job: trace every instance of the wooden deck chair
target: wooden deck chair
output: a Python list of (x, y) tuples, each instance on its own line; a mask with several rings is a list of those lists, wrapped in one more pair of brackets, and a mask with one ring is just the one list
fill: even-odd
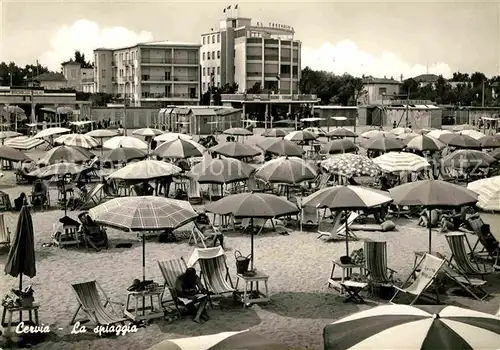
[(203, 202), (202, 196), (201, 193), (200, 185), (197, 180), (191, 179), (190, 178), (188, 185), (188, 201), (192, 204), (202, 204)]
[(365, 240), (364, 245), (365, 263), (365, 267), (369, 281), (371, 287), (390, 286), (394, 284), (393, 274), (395, 273), (395, 270), (391, 269), (387, 266), (387, 245), (386, 241), (379, 241)]
[[(317, 238), (319, 239), (323, 237), (328, 237), (324, 240), (327, 242), (338, 241), (345, 241), (345, 236), (342, 236), (337, 233), (342, 225), (346, 225), (340, 222), (343, 214), (343, 212), (339, 210), (335, 216), (333, 225), (330, 231), (324, 231), (318, 230), (317, 234), (319, 234)], [(343, 230), (345, 231), (345, 226)]]
[[(429, 287), (435, 282), (437, 275), (445, 261), (445, 260), (429, 254), (425, 254), (415, 267), (403, 284), (399, 287), (394, 285), (396, 292), (390, 302), (394, 304), (394, 300), (400, 292), (415, 296), (409, 305), (413, 305), (420, 297), (425, 296), (438, 302), (439, 302), (439, 296), (437, 287), (434, 290), (436, 295), (436, 299), (424, 294)], [(418, 277), (409, 285), (405, 287), (410, 281), (410, 279), (415, 275)], [(416, 274), (416, 270), (420, 270), (420, 273)]]
[[(184, 273), (187, 269), (187, 265), (184, 259), (182, 258), (163, 261), (158, 261), (158, 265), (163, 276), (164, 280), (164, 291), (160, 298), (162, 305), (167, 304), (174, 304), (175, 309), (179, 316), (181, 315), (180, 307), (186, 305), (185, 300), (186, 299), (178, 298), (176, 288), (176, 282), (178, 277)], [(165, 300), (164, 297), (167, 290), (170, 295), (170, 299)]]
[[(500, 254), (500, 244), (493, 234), (491, 233), (489, 225), (486, 225), (481, 218), (476, 218), (472, 220), (469, 220), (469, 224), (473, 230), (477, 237), (477, 241), (472, 249), (472, 253), (473, 257), (480, 258), (488, 260), (492, 260), (495, 268), (500, 270), (500, 266), (498, 265)], [(478, 248), (482, 245), (482, 249)]]
[(471, 261), (466, 245), (468, 246), (469, 252), (473, 250), (472, 249), (464, 233), (451, 233), (445, 235), (452, 254), (450, 261), (456, 267), (458, 271), (467, 276), (479, 276), (484, 279), (484, 276), (493, 272), (494, 271), (488, 271), (485, 264), (481, 264), (475, 261)]
[(104, 195), (104, 191), (103, 190), (104, 184), (100, 183), (101, 184), (95, 184), (90, 187), (90, 189), (82, 200), (82, 203), (78, 210), (84, 210), (95, 206), (101, 203), (102, 200)]
[(314, 207), (304, 206), (302, 206), (302, 200), (301, 198), (297, 198), (297, 204), (301, 211), (300, 214), (300, 229), (302, 232), (304, 228), (309, 229), (320, 226), (319, 225), (320, 217), (319, 218), (318, 208)]
[[(481, 279), (469, 278), (456, 269), (448, 260), (442, 266), (442, 270), (446, 275), (449, 278), (455, 282), (463, 289), (473, 296), (476, 300), (482, 301), (486, 299), (489, 295), (489, 293), (485, 291), (483, 287), (487, 282)], [(482, 296), (481, 297), (475, 292), (479, 292)]]
[(10, 247), (11, 241), (10, 237), (11, 235), (10, 231), (7, 225), (6, 224), (4, 214), (2, 214), (4, 213), (0, 214), (0, 247)]
[[(83, 282), (85, 283), (72, 284), (72, 288), (76, 294), (79, 305), (71, 320), (70, 325), (72, 325), (76, 322), (76, 318), (80, 310), (84, 312), (87, 317), (94, 325), (101, 326), (106, 326), (125, 322), (126, 318), (117, 316), (117, 314), (112, 305), (113, 303), (96, 281)], [(99, 294), (98, 287), (105, 301), (103, 304)], [(111, 312), (105, 307), (110, 306)]]

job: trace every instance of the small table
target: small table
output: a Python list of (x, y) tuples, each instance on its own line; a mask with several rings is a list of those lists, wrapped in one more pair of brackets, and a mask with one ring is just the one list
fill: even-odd
[[(149, 290), (133, 292), (128, 292), (126, 304), (124, 314), (129, 318), (134, 321), (141, 321), (162, 318), (164, 317), (164, 313), (163, 308), (161, 302), (161, 296), (163, 292), (163, 289), (155, 289), (153, 290)], [(142, 307), (139, 307), (139, 300), (142, 300)], [(131, 305), (132, 298), (134, 301), (134, 306)], [(149, 305), (146, 304), (149, 300)]]
[[(237, 274), (236, 288), (237, 290), (240, 279), (245, 283), (245, 287), (243, 292), (243, 296), (239, 295), (239, 299), (243, 304), (244, 307), (248, 306), (252, 304), (269, 302), (270, 300), (268, 292), (268, 286), (267, 282), (269, 277), (260, 272), (256, 272), (255, 276), (250, 276), (242, 274)], [(265, 292), (259, 291), (259, 281), (264, 283)], [(254, 281), (255, 283), (255, 290), (254, 287)]]
[[(17, 327), (21, 322), (26, 321), (34, 322), (36, 326), (39, 326), (39, 319), (38, 315), (39, 305), (35, 304), (29, 306), (8, 306), (3, 308), (2, 316), (1, 325), (4, 329), (5, 335), (4, 333), (5, 338), (10, 338), (11, 333), (13, 327)], [(19, 317), (19, 321), (13, 321), (13, 313), (18, 313)], [(28, 319), (23, 318), (23, 313), (28, 312)]]
[[(341, 285), (350, 278), (353, 269), (359, 269), (359, 273), (363, 275), (364, 267), (363, 265), (349, 264), (342, 264), (340, 261), (332, 260), (333, 266), (331, 272), (330, 278), (328, 280), (328, 286), (337, 289), (342, 296), (344, 293), (345, 288)], [(338, 265), (341, 269), (341, 277), (335, 277), (335, 269)]]
[(67, 246), (74, 245), (78, 245), (82, 242), (82, 238), (79, 231), (79, 226), (73, 225), (67, 225), (61, 224), (57, 226), (54, 223), (53, 243), (60, 248)]
[(359, 293), (368, 287), (368, 283), (351, 281), (352, 280), (346, 280), (346, 281), (339, 283), (348, 294), (348, 297), (343, 301), (346, 302), (352, 301), (355, 302), (362, 303), (366, 302), (364, 300)]

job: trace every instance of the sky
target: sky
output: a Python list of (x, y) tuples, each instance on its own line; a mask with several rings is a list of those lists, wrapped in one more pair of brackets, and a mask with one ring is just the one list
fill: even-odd
[(500, 75), (500, 4), (486, 0), (469, 1), (411, 2), (403, 0), (392, 2), (279, 1), (199, 2), (164, 1), (60, 0), (54, 1), (32, 0), (0, 0), (0, 61), (12, 61), (24, 65), (38, 61), (53, 70), (59, 71), (61, 62), (70, 58), (77, 49), (91, 59), (95, 47), (112, 47), (132, 45), (138, 42), (165, 40), (200, 43), (200, 34), (217, 27), (224, 15), (222, 10), (229, 5), (239, 4), (239, 15), (259, 21), (286, 24), (295, 27), (295, 38), (302, 41), (302, 67), (331, 71), (337, 74), (349, 73), (357, 76), (366, 75), (381, 77), (407, 78), (426, 73), (442, 74), (449, 78), (453, 72), (484, 72), (487, 76)]

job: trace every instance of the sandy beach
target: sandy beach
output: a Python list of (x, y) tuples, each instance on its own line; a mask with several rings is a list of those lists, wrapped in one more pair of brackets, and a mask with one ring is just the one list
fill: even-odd
[[(141, 277), (141, 243), (136, 234), (109, 229), (110, 249), (98, 252), (88, 251), (83, 248), (70, 248), (44, 247), (43, 243), (50, 243), (53, 226), (64, 213), (59, 208), (43, 212), (33, 212), (37, 265), (37, 276), (31, 280), (25, 277), (25, 284), (31, 283), (35, 292), (35, 302), (40, 305), (40, 320), (44, 325), (48, 325), (53, 333), (47, 341), (35, 347), (42, 349), (145, 349), (165, 339), (210, 334), (219, 332), (250, 329), (275, 341), (288, 345), (310, 349), (323, 349), (322, 331), (324, 326), (347, 315), (386, 301), (369, 299), (367, 304), (345, 303), (337, 291), (327, 288), (327, 282), (332, 266), (332, 259), (336, 259), (345, 254), (345, 243), (326, 243), (317, 239), (317, 233), (293, 231), (287, 236), (267, 232), (255, 238), (255, 266), (268, 275), (271, 300), (269, 304), (255, 305), (247, 309), (228, 300), (224, 300), (210, 311), (211, 320), (201, 325), (194, 323), (189, 317), (171, 322), (158, 320), (134, 333), (116, 337), (100, 338), (92, 333), (71, 335), (72, 327), (68, 325), (77, 306), (77, 302), (70, 285), (74, 283), (95, 280), (101, 285), (114, 302), (126, 303), (126, 290), (133, 280)], [(362, 248), (364, 238), (388, 241), (388, 266), (397, 271), (397, 279), (404, 280), (410, 272), (414, 262), (414, 251), (427, 251), (428, 237), (427, 231), (408, 219), (394, 219), (398, 229), (393, 232), (372, 232), (356, 231), (360, 241), (350, 243), (350, 250)], [(146, 277), (157, 282), (164, 283), (156, 261), (184, 257), (187, 261), (193, 250), (193, 246), (189, 246), (186, 240), (176, 243), (158, 243), (157, 239), (150, 239), (146, 245)], [(493, 294), (487, 301), (479, 302), (465, 296), (450, 296), (444, 299), (444, 303), (467, 307), (490, 313), (496, 312), (500, 304), (500, 275), (488, 276), (487, 290)], [(250, 250), (250, 236), (238, 232), (226, 234), (227, 260), (233, 281), (236, 282), (235, 249), (247, 254)], [(22, 192), (31, 193), (31, 186), (15, 186), (12, 172), (7, 171), (0, 181), (1, 189), (10, 195), (11, 202)], [(451, 256), (444, 236), (436, 231), (433, 235), (433, 250)], [(0, 295), (17, 286), (18, 279), (1, 274), (0, 279)], [(17, 220), (17, 213), (6, 212), (5, 216), (8, 227), (14, 232)], [(5, 249), (0, 251), (0, 266), (3, 270), (7, 254)], [(132, 248), (116, 248), (116, 243), (129, 242), (133, 244)], [(29, 152), (36, 160), (41, 151)], [(79, 212), (69, 212), (68, 215), (76, 219)], [(55, 189), (51, 194), (52, 203), (57, 196)], [(251, 137), (249, 143), (254, 143), (259, 137)], [(469, 240), (474, 243), (476, 238), (469, 235)], [(187, 231), (188, 226), (177, 231)]]

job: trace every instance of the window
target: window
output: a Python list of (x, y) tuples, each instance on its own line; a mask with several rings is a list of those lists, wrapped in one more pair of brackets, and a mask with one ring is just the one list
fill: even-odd
[(215, 67), (212, 67), (212, 71), (211, 74), (214, 75), (215, 73)]
[(215, 60), (216, 55), (215, 57), (215, 51), (212, 51), (212, 56), (211, 54), (213, 60), (214, 58)]
[(203, 91), (207, 90), (206, 89), (206, 83), (203, 83)]
[(211, 55), (210, 52), (207, 52), (207, 59), (210, 60), (211, 59)]
[(96, 53), (94, 56), (94, 61), (97, 65), (98, 58), (98, 56)]
[(205, 76), (206, 74), (206, 68), (203, 68), (203, 74), (201, 75)]
[(106, 91), (107, 89), (106, 85), (102, 85), (102, 92), (105, 92), (103, 93), (108, 92)]
[(205, 60), (206, 58), (205, 52), (203, 52), (202, 56), (203, 58), (201, 59)]
[(203, 45), (205, 45), (206, 41), (205, 40), (206, 37), (204, 36), (203, 35), (202, 40)]
[(220, 34), (217, 34), (217, 43), (220, 43)]
[(382, 95), (387, 93), (387, 88), (385, 87), (380, 87), (379, 90), (379, 94)]
[(106, 78), (106, 70), (104, 69), (102, 69), (101, 74), (101, 78), (104, 79)]
[(212, 43), (215, 43), (215, 35), (212, 35)]
[(220, 59), (220, 51), (217, 51), (217, 58)]
[(217, 74), (220, 75), (220, 66), (218, 66), (217, 69)]

